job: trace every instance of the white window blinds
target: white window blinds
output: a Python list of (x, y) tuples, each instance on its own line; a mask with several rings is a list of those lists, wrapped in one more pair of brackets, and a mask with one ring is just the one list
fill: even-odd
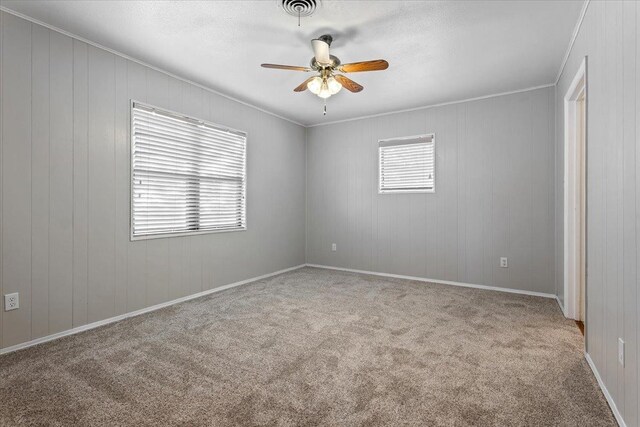
[(434, 134), (413, 137), (392, 139), (379, 141), (379, 193), (414, 192), (435, 192), (435, 141)]
[(131, 102), (132, 163), (131, 168), (132, 183), (131, 190), (131, 239), (222, 231), (242, 230), (246, 228), (246, 134), (166, 111), (137, 102)]

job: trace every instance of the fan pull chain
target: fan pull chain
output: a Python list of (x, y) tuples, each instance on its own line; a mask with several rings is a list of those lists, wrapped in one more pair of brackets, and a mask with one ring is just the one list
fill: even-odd
[(326, 98), (325, 98), (324, 103), (323, 114), (325, 117), (327, 113)]
[(298, 7), (298, 25), (300, 28), (300, 17), (301, 9), (302, 8)]

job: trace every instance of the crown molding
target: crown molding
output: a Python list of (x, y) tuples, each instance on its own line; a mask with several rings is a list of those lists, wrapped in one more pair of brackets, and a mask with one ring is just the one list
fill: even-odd
[(421, 106), (407, 109), (403, 109), (369, 115), (359, 116), (351, 118), (326, 122), (310, 124), (305, 124), (242, 100), (231, 96), (162, 69), (105, 46), (36, 19), (15, 11), (4, 6), (0, 6), (0, 11), (7, 13), (77, 40), (110, 53), (154, 70), (176, 79), (195, 86), (207, 91), (259, 111), (305, 128), (309, 128), (335, 124), (402, 113), (475, 101), (536, 90), (556, 86), (563, 72), (585, 16), (590, 0), (585, 0), (579, 19), (576, 25), (569, 45), (560, 68), (555, 82), (543, 85), (471, 98)]
[(564, 71), (565, 67), (578, 35), (580, 29), (584, 20), (586, 13), (588, 7), (590, 3), (590, 0), (585, 0), (578, 20), (574, 28), (573, 34), (568, 47), (566, 51), (555, 81), (554, 85), (557, 85)]
[(414, 111), (457, 104), (482, 100), (509, 95), (538, 90), (555, 86), (555, 83), (548, 84), (500, 93), (465, 99), (417, 107), (408, 109), (394, 110), (394, 111), (356, 117), (347, 119), (333, 121), (321, 123), (306, 125), (306, 128), (309, 128), (321, 126), (341, 123), (366, 119)]
[(0, 6), (0, 11), (4, 12), (59, 33), (102, 50), (106, 51), (112, 54), (127, 60), (149, 68), (181, 81), (195, 86), (204, 90), (246, 106), (305, 128), (305, 125), (290, 118), (283, 116), (250, 103), (223, 93), (201, 84), (190, 80), (162, 69), (105, 46), (59, 28), (10, 9), (4, 6)]

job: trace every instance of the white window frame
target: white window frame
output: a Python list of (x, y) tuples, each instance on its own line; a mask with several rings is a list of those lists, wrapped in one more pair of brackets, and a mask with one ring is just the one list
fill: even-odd
[[(246, 196), (248, 181), (247, 156), (248, 144), (249, 137), (247, 132), (235, 129), (209, 121), (195, 118), (185, 114), (152, 105), (145, 102), (138, 101), (134, 99), (130, 99), (129, 112), (129, 167), (130, 171), (129, 180), (129, 190), (130, 196), (129, 203), (130, 241), (150, 240), (154, 239), (180, 237), (218, 233), (239, 232), (246, 231), (248, 227), (248, 201)], [(133, 168), (134, 144), (133, 137), (133, 112), (134, 104), (138, 104), (145, 107), (155, 109), (174, 116), (192, 121), (197, 121), (220, 130), (241, 134), (245, 136), (244, 171), (244, 185), (242, 198), (244, 198), (244, 226), (232, 229), (193, 231), (140, 235), (134, 235), (133, 212), (134, 193), (133, 186), (134, 171)]]
[[(378, 187), (378, 194), (405, 194), (428, 193), (435, 193), (436, 185), (437, 150), (435, 133), (424, 134), (402, 137), (397, 137), (378, 140)], [(396, 189), (392, 190), (382, 190), (382, 166), (381, 143), (398, 142), (400, 146), (403, 141), (409, 141), (421, 138), (431, 138), (433, 143), (434, 162), (433, 171), (433, 189), (414, 189), (400, 190)]]

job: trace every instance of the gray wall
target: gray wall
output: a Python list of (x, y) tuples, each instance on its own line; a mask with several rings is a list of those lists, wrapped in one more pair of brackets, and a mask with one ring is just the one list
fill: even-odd
[[(554, 91), (552, 87), (482, 100), (309, 128), (307, 134), (307, 262), (317, 264), (549, 293), (554, 294)], [(436, 134), (436, 194), (378, 195), (377, 190), (377, 139), (432, 133)], [(498, 268), (501, 255), (509, 257), (509, 269)], [(331, 252), (332, 242), (337, 243), (337, 252)]]
[[(0, 347), (5, 347), (198, 292), (304, 263), (305, 237), (305, 129), (225, 98), (6, 13), (0, 11), (1, 160), (0, 164), (1, 270), (0, 293), (20, 292), (20, 309), (0, 314)], [(128, 113), (130, 97), (248, 132), (248, 231), (129, 242), (129, 144)]]
[[(588, 72), (587, 225), (587, 350), (628, 427), (640, 425), (638, 386), (640, 328), (638, 283), (640, 215), (640, 160), (638, 108), (640, 104), (640, 75), (637, 64), (640, 46), (638, 35), (640, 30), (640, 5), (635, 2), (608, 2), (592, 1), (589, 5), (582, 25), (557, 88), (557, 174), (559, 233), (561, 237), (562, 203), (564, 97), (584, 56), (588, 56)], [(624, 369), (617, 361), (617, 338), (622, 337), (626, 342), (626, 363)], [(558, 292), (562, 294), (562, 248), (560, 239), (558, 250)]]

